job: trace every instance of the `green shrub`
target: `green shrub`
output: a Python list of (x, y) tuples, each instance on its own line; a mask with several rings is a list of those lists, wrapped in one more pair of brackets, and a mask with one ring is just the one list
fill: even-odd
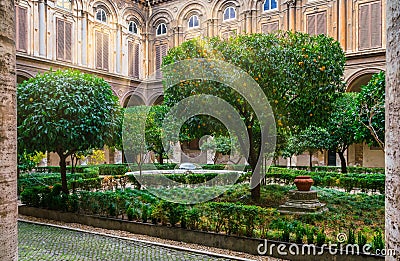
[(317, 246), (318, 246), (322, 247), (323, 243), (324, 245), (326, 241), (326, 236), (324, 230), (319, 230), (321, 231), (318, 231), (316, 240), (317, 244)]

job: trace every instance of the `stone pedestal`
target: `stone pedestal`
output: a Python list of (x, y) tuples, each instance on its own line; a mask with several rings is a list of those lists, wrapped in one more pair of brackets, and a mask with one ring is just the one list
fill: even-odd
[(290, 190), (289, 193), (289, 200), (283, 205), (278, 208), (278, 211), (283, 214), (301, 214), (299, 215), (306, 214), (319, 214), (328, 211), (324, 204), (319, 202), (316, 191), (306, 191)]

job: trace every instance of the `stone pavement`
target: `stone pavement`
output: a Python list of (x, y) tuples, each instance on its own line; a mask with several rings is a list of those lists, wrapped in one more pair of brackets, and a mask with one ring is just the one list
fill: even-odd
[(49, 260), (54, 261), (58, 260), (67, 261), (73, 260), (114, 261), (171, 261), (183, 260), (200, 261), (219, 261), (238, 260), (214, 257), (209, 255), (196, 253), (164, 247), (138, 241), (116, 238), (76, 231), (48, 226), (20, 222), (18, 223), (19, 237), (19, 260), (45, 261)]

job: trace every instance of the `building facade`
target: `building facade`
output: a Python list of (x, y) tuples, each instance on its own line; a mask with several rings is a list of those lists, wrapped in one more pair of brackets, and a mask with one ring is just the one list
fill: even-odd
[[(316, 34), (326, 34), (339, 41), (347, 56), (345, 79), (348, 91), (359, 91), (361, 86), (369, 81), (373, 74), (385, 69), (385, 0), (195, 0), (131, 0), (16, 0), (17, 27), (17, 77), (18, 83), (48, 69), (75, 68), (88, 73), (93, 73), (107, 80), (123, 106), (158, 103), (162, 100), (159, 84), (153, 84), (152, 91), (134, 92), (144, 79), (161, 67), (162, 59), (169, 49), (189, 39), (205, 36), (219, 36), (225, 39), (235, 34), (250, 33), (267, 33), (279, 30), (292, 30)], [(384, 166), (383, 153), (365, 145), (359, 144), (351, 147), (346, 155), (350, 165), (373, 166)], [(328, 152), (315, 158), (317, 164), (326, 164), (333, 161)], [(304, 165), (301, 158), (299, 157), (297, 164)]]

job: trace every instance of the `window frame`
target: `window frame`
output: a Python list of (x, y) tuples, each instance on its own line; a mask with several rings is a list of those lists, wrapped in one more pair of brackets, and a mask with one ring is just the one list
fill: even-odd
[[(232, 21), (237, 19), (237, 15), (236, 8), (232, 6), (230, 6), (226, 8), (225, 9), (223, 13), (223, 20), (224, 22), (228, 21)], [(230, 18), (226, 19), (226, 14), (228, 10), (233, 10), (234, 17), (233, 18), (231, 17), (232, 13), (230, 11), (229, 13), (228, 17)]]
[[(161, 23), (157, 26), (156, 31), (156, 36), (163, 36), (167, 34), (168, 30), (166, 23)], [(160, 34), (159, 31), (159, 30), (161, 30)], [(166, 28), (165, 29), (165, 30), (162, 29)]]
[[(278, 0), (265, 0), (263, 3), (263, 12), (267, 12), (271, 11), (279, 9), (278, 8)], [(269, 4), (269, 9), (266, 9), (266, 5), (267, 1)], [(275, 2), (275, 6), (276, 4), (275, 8), (272, 8), (272, 3)]]
[[(138, 35), (139, 33), (139, 29), (137, 23), (134, 21), (129, 21), (128, 26), (128, 30), (131, 34)], [(135, 30), (131, 31), (130, 29), (131, 29), (131, 24), (133, 24), (133, 25), (132, 29), (133, 28), (135, 29), (136, 27), (136, 33)]]
[[(188, 28), (191, 29), (199, 28), (200, 26), (200, 20), (198, 15), (192, 15), (188, 20)], [(190, 26), (191, 21), (193, 18), (193, 26)], [(195, 22), (197, 21), (197, 26)]]
[[(65, 10), (71, 11), (72, 9), (72, 0), (57, 0), (56, 2), (56, 6), (59, 8), (61, 8)], [(69, 6), (68, 8), (65, 6), (67, 2), (68, 4), (69, 2)], [(62, 5), (59, 5), (59, 2), (62, 2)]]
[[(107, 24), (108, 18), (107, 12), (102, 8), (97, 8), (96, 12), (96, 16), (95, 17), (96, 21)], [(98, 18), (98, 13), (101, 12), (101, 17), (100, 17), (101, 19)], [(102, 18), (105, 18), (105, 21), (102, 20)]]

